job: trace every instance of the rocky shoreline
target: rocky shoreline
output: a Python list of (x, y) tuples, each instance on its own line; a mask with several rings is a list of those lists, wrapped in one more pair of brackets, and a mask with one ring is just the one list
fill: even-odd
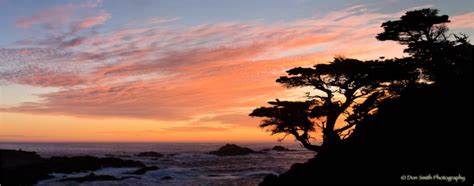
[[(132, 178), (139, 179), (148, 172), (153, 171), (160, 170), (159, 166), (147, 166), (140, 161), (144, 161), (166, 158), (170, 154), (162, 154), (158, 152), (151, 151), (141, 152), (134, 155), (136, 157), (140, 157), (139, 161), (128, 160), (128, 156), (107, 154), (103, 157), (87, 156), (73, 156), (67, 157), (63, 156), (59, 156), (47, 158), (42, 157), (35, 152), (15, 150), (0, 149), (0, 183), (8, 185), (13, 184), (29, 185), (38, 183), (38, 181), (53, 178), (52, 173), (62, 173), (67, 174), (84, 172), (89, 173), (81, 177), (69, 177), (58, 180), (62, 182), (69, 181), (74, 181), (79, 183), (91, 181), (101, 181), (120, 180)], [(270, 151), (274, 151), (279, 153), (291, 150), (281, 146), (277, 146), (259, 151), (233, 144), (227, 144), (214, 151), (208, 152), (208, 154), (219, 156), (245, 156), (251, 154), (266, 154)], [(115, 176), (93, 172), (105, 168), (127, 168), (129, 167), (138, 168), (127, 172), (123, 175)], [(161, 180), (170, 180), (174, 178), (170, 176), (165, 176)]]
[(0, 149), (0, 158), (1, 162), (0, 177), (1, 184), (35, 184), (40, 180), (52, 178), (51, 173), (67, 173), (91, 171), (97, 170), (102, 168), (111, 167), (117, 168), (122, 167), (133, 167), (142, 168), (146, 167), (142, 162), (111, 157), (100, 158), (91, 156), (56, 157), (46, 158), (40, 156), (35, 152), (31, 152), (18, 150), (6, 150)]

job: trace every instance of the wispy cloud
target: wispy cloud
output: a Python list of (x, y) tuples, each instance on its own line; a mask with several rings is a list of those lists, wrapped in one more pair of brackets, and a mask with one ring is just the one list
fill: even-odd
[(79, 3), (71, 3), (62, 5), (58, 5), (53, 7), (35, 12), (30, 16), (18, 18), (15, 22), (15, 26), (24, 30), (35, 29), (35, 32), (31, 32), (30, 36), (16, 43), (22, 45), (57, 48), (74, 47), (81, 45), (84, 38), (78, 32), (103, 24), (111, 18), (111, 15), (105, 10), (100, 8), (101, 0), (97, 0), (95, 1), (87, 1)]
[[(307, 66), (328, 61), (335, 55), (367, 59), (382, 56), (393, 57), (402, 55), (402, 47), (394, 42), (379, 42), (374, 38), (375, 34), (381, 32), (380, 24), (386, 20), (399, 18), (406, 10), (393, 13), (379, 13), (369, 10), (363, 5), (357, 5), (317, 17), (286, 22), (265, 23), (260, 21), (238, 22), (227, 22), (189, 26), (179, 25), (180, 18), (156, 18), (145, 20), (143, 25), (114, 28), (107, 32), (87, 32), (94, 27), (104, 23), (112, 16), (108, 13), (100, 10), (91, 16), (79, 21), (59, 21), (58, 24), (65, 24), (70, 30), (60, 37), (46, 36), (35, 41), (41, 48), (0, 49), (1, 79), (8, 82), (47, 87), (59, 87), (59, 91), (39, 95), (42, 101), (24, 103), (18, 106), (7, 106), (0, 109), (5, 112), (15, 112), (59, 114), (92, 117), (125, 117), (161, 120), (178, 120), (201, 123), (219, 123), (228, 125), (254, 126), (259, 122), (246, 116), (252, 108), (276, 97), (288, 96), (288, 91), (274, 82), (277, 77), (284, 74), (285, 70), (297, 66)], [(38, 23), (50, 24), (49, 17), (38, 12), (29, 20), (18, 24), (25, 28)], [(225, 127), (201, 126), (201, 130), (227, 130)], [(173, 131), (189, 130), (189, 127), (168, 128)], [(174, 21), (173, 26), (156, 26)], [(453, 23), (457, 20), (465, 20), (464, 17), (453, 17)], [(85, 31), (78, 33), (76, 28)], [(195, 131), (198, 126), (192, 126)]]
[(178, 20), (182, 18), (179, 17), (155, 17), (148, 19), (146, 22), (146, 24), (153, 25), (157, 25), (165, 23), (173, 22)]
[(101, 1), (87, 1), (82, 3), (76, 4), (68, 4), (55, 6), (44, 10), (33, 13), (31, 16), (19, 18), (15, 23), (15, 26), (22, 28), (29, 28), (35, 25), (41, 25), (47, 28), (55, 28), (63, 24), (67, 24), (72, 21), (73, 17), (77, 12), (85, 9), (89, 9), (96, 8)]
[(175, 127), (165, 128), (165, 130), (177, 132), (189, 132), (191, 131), (196, 132), (200, 132), (204, 131), (209, 132), (213, 132), (217, 131), (217, 132), (221, 131), (225, 131), (230, 129), (223, 127), (215, 127), (205, 126), (201, 126), (195, 127), (197, 126), (188, 127), (184, 126), (182, 127)]
[(90, 17), (88, 17), (81, 21), (76, 25), (73, 26), (75, 26), (74, 31), (77, 31), (83, 29), (89, 28), (93, 26), (103, 24), (112, 17), (111, 16), (107, 11), (102, 10), (98, 15)]
[(461, 28), (470, 29), (474, 29), (474, 12), (470, 12), (465, 14), (454, 16), (450, 18), (451, 22), (448, 26), (452, 28)]

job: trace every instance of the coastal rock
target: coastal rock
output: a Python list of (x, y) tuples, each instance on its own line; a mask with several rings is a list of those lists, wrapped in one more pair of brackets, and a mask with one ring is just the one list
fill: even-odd
[(42, 158), (34, 152), (21, 151), (0, 149), (0, 183), (6, 185), (30, 185), (35, 184), (38, 180), (51, 178), (48, 173), (50, 173), (43, 167), (44, 159)]
[(43, 159), (35, 152), (22, 151), (21, 149), (17, 151), (18, 150), (6, 150), (0, 149), (0, 160), (2, 169), (7, 168), (14, 167), (18, 167), (32, 164), (41, 162)]
[(87, 171), (92, 170), (96, 170), (101, 168), (110, 167), (117, 167), (115, 168), (124, 167), (146, 167), (143, 163), (137, 161), (129, 160), (124, 160), (119, 158), (109, 157), (101, 158), (90, 156), (76, 156), (72, 157), (51, 157), (50, 159), (46, 159), (45, 162), (49, 168), (53, 172), (58, 172), (67, 173)]
[(160, 179), (161, 180), (171, 180), (174, 178), (170, 176), (165, 176)]
[(149, 152), (140, 152), (140, 153), (135, 155), (135, 156), (142, 157), (150, 157), (157, 158), (164, 157), (164, 155), (160, 153), (152, 151), (147, 151)]
[(249, 148), (243, 147), (233, 144), (227, 144), (224, 146), (219, 148), (217, 151), (212, 151), (208, 153), (211, 154), (219, 156), (230, 156), (241, 155), (245, 155), (253, 153), (259, 153)]
[(0, 149), (0, 183), (7, 185), (13, 184), (16, 185), (30, 185), (35, 184), (39, 180), (51, 178), (50, 173), (67, 173), (91, 171), (107, 167), (145, 167), (145, 165), (139, 161), (125, 160), (111, 157), (101, 158), (90, 156), (60, 157), (43, 158), (34, 152), (19, 151), (13, 150), (4, 150)]
[(269, 149), (265, 149), (261, 150), (266, 152), (267, 151), (293, 151), (285, 147), (281, 146), (277, 146), (279, 145), (272, 147), (274, 148)]
[(75, 181), (81, 183), (91, 181), (104, 181), (121, 180), (131, 178), (138, 178), (139, 180), (139, 177), (129, 176), (127, 176), (119, 178), (114, 176), (108, 175), (95, 175), (94, 173), (90, 173), (89, 175), (81, 177), (75, 177), (62, 179), (59, 181)]
[(287, 148), (282, 146), (274, 146), (272, 149), (272, 150), (277, 151), (289, 151), (291, 150)]
[(128, 174), (133, 174), (140, 175), (144, 174), (149, 171), (159, 170), (158, 169), (160, 168), (156, 166), (151, 166), (149, 167), (144, 167), (130, 173)]
[(265, 149), (261, 150), (264, 152), (273, 151), (294, 151), (282, 146), (277, 145), (272, 148), (270, 149)]

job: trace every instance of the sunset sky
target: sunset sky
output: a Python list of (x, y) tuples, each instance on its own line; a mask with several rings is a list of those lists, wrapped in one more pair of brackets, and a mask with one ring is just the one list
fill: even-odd
[(224, 0), (178, 0), (162, 1), (156, 0), (50, 1), (0, 0), (0, 141), (249, 141), (273, 141), (277, 139), (258, 127), (259, 119), (247, 116), (254, 108), (265, 105), (267, 101), (276, 99), (300, 99), (304, 90), (286, 89), (274, 81), (288, 69), (297, 66), (308, 66), (329, 61), (336, 55), (361, 59), (373, 59), (383, 56), (387, 58), (404, 56), (403, 47), (394, 42), (380, 42), (373, 37), (381, 31), (380, 24), (385, 21), (397, 19), (408, 10), (432, 7), (439, 9), (441, 14), (448, 14), (452, 23), (448, 24), (453, 33), (461, 32), (474, 36), (474, 1), (399, 1), (395, 0), (353, 1), (268, 0), (264, 1)]

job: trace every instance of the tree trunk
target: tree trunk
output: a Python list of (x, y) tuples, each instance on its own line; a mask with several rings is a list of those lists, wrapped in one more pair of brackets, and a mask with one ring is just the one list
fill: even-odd
[(323, 147), (325, 148), (329, 148), (337, 144), (341, 141), (340, 137), (336, 131), (334, 130), (338, 115), (334, 114), (335, 115), (329, 115), (327, 118), (327, 123), (326, 127), (323, 131)]
[(293, 132), (289, 132), (294, 135), (296, 139), (297, 140), (307, 149), (315, 152), (319, 152), (321, 150), (321, 146), (311, 144), (307, 141), (310, 140), (305, 136), (300, 135), (295, 131), (291, 131)]
[(316, 152), (320, 152), (321, 148), (320, 146), (314, 145), (313, 145), (309, 143), (305, 140), (299, 140), (306, 149)]
[(340, 137), (337, 132), (333, 131), (326, 131), (324, 134), (324, 140), (322, 146), (324, 149), (330, 148), (336, 145), (341, 141)]

